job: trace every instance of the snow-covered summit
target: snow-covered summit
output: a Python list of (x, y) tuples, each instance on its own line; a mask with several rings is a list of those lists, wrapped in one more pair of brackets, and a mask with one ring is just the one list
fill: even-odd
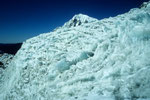
[(63, 26), (67, 27), (65, 26), (71, 27), (80, 26), (82, 24), (96, 21), (98, 19), (93, 18), (83, 14), (78, 14), (74, 16), (69, 22), (65, 23), (66, 24)]
[(150, 0), (149, 2), (145, 2), (139, 7), (142, 8), (147, 8), (145, 7), (149, 8), (150, 6)]
[(4, 74), (0, 81), (0, 99), (5, 100), (149, 100), (150, 98), (150, 30), (150, 9), (149, 5), (141, 8), (136, 8), (131, 10), (127, 13), (114, 17), (106, 18), (108, 19), (99, 20), (80, 14), (75, 16), (68, 22), (63, 26), (57, 29), (52, 32), (40, 35), (32, 38), (23, 43), (22, 47), (15, 56), (12, 61), (6, 69)]

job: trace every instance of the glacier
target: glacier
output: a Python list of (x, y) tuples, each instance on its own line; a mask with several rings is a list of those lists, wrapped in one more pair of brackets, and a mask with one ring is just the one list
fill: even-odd
[(107, 18), (100, 20), (81, 14), (76, 15), (62, 26), (57, 28), (53, 31), (48, 33), (44, 33), (40, 35), (27, 40), (23, 44), (21, 48), (14, 57), (10, 64), (8, 66), (0, 79), (0, 99), (3, 100), (150, 100), (150, 2), (142, 4), (141, 8), (135, 8), (124, 14), (119, 15), (114, 17)]

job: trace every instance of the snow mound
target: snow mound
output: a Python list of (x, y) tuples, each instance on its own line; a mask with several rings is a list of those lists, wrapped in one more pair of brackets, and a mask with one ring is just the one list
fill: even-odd
[(24, 42), (22, 48), (19, 50), (6, 70), (3, 77), (0, 80), (0, 98), (3, 100), (149, 100), (150, 98), (150, 30), (150, 1), (146, 5), (140, 8), (131, 9), (129, 12), (112, 18), (112, 17), (106, 19), (100, 20), (95, 19), (82, 14), (76, 15), (69, 21), (59, 28), (54, 30), (53, 32), (42, 34), (36, 37), (34, 37)]
[(89, 16), (81, 14), (77, 14), (79, 15), (75, 15), (69, 22), (65, 23), (64, 27), (74, 27), (79, 26), (83, 24), (93, 22), (97, 20), (97, 19), (89, 17)]

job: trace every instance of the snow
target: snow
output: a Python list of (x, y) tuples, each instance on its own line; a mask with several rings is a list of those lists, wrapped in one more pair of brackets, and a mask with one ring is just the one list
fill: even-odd
[(13, 57), (13, 55), (12, 54), (4, 53), (2, 54), (0, 54), (0, 61), (5, 65), (6, 65), (10, 62)]
[(1, 53), (3, 54), (0, 54), (0, 79), (3, 75), (4, 70), (8, 67), (8, 65), (11, 61), (14, 55), (5, 53)]
[(69, 22), (65, 23), (64, 27), (74, 27), (82, 25), (80, 24), (90, 23), (96, 21), (97, 21), (97, 19), (89, 17), (89, 16), (81, 14), (77, 14), (79, 15), (75, 15)]
[(150, 1), (141, 8), (135, 8), (124, 14), (109, 18), (100, 20), (82, 14), (76, 15), (62, 26), (49, 33), (45, 33), (38, 36), (30, 39), (24, 42), (22, 47), (17, 53), (8, 67), (7, 67), (3, 76), (0, 80), (0, 98), (3, 100), (135, 100), (150, 100), (150, 58), (150, 13)]

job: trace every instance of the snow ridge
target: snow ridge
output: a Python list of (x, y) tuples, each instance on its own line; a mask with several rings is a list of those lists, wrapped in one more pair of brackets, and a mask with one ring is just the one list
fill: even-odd
[(69, 21), (70, 22), (65, 23), (64, 27), (73, 27), (80, 26), (82, 24), (92, 22), (97, 21), (97, 19), (90, 17), (86, 15), (80, 14), (76, 15)]
[(0, 80), (0, 98), (3, 100), (149, 100), (150, 98), (150, 53), (150, 23), (150, 2), (148, 2), (147, 5), (140, 8), (136, 8), (132, 9), (127, 13), (114, 17), (106, 18), (108, 19), (99, 20), (80, 14), (75, 16), (61, 27), (49, 33), (42, 34), (36, 37), (34, 37), (24, 42), (22, 48), (18, 51), (13, 60), (6, 69), (4, 75)]

